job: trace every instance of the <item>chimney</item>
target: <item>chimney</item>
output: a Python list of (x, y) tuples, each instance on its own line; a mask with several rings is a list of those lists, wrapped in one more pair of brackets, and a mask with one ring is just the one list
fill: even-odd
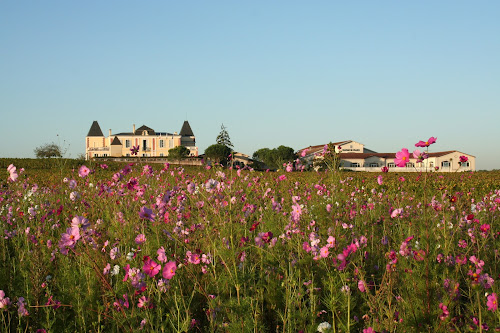
[(108, 143), (109, 141), (108, 145), (111, 146), (112, 141), (111, 134), (112, 136), (112, 131), (110, 128), (109, 130)]
[(134, 123), (133, 126), (133, 132), (135, 135), (136, 128)]
[(109, 136), (110, 138), (112, 134), (112, 130), (110, 129), (109, 129)]

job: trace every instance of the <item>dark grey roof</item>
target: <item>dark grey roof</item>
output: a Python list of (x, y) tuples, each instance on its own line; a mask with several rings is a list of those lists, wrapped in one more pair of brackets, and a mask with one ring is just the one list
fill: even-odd
[(111, 144), (112, 145), (122, 145), (122, 144), (118, 138), (119, 137), (115, 136)]
[(137, 129), (136, 130), (134, 134), (137, 135), (141, 135), (143, 131), (147, 131), (148, 135), (155, 135), (155, 131), (152, 129), (144, 125), (143, 125)]
[(180, 135), (183, 136), (194, 136), (193, 132), (190, 126), (188, 121), (184, 121), (182, 128), (180, 132)]
[(89, 131), (87, 135), (89, 137), (93, 136), (94, 137), (102, 137), (104, 136), (100, 127), (97, 121), (93, 121), (93, 122)]

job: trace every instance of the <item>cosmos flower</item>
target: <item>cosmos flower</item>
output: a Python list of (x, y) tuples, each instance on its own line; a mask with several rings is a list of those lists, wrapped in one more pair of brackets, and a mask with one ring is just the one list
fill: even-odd
[(405, 167), (407, 162), (409, 162), (409, 153), (408, 149), (404, 148), (402, 150), (396, 153), (396, 157), (394, 161), (395, 164), (399, 167)]
[(146, 259), (144, 262), (143, 267), (142, 269), (144, 273), (151, 277), (153, 277), (157, 274), (158, 274), (161, 269), (161, 265), (157, 263), (153, 260), (148, 257), (146, 257)]
[(493, 312), (497, 310), (498, 306), (498, 302), (496, 293), (493, 293), (488, 296), (487, 297), (487, 302), (488, 310)]
[(427, 147), (436, 142), (437, 138), (433, 137), (430, 137), (426, 142), (422, 141), (420, 141), (414, 145), (417, 147)]
[(84, 178), (90, 173), (90, 169), (84, 165), (82, 165), (79, 169), (79, 176), (83, 178)]
[(162, 274), (163, 278), (164, 278), (168, 280), (172, 279), (174, 277), (177, 267), (175, 262), (173, 261), (168, 261), (164, 266)]
[(137, 155), (139, 150), (139, 145), (135, 146), (131, 146), (133, 147), (131, 148), (130, 149), (132, 155)]

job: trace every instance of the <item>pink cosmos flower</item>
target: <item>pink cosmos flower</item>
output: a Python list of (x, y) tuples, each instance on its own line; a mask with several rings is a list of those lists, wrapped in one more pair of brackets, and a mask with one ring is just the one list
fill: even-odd
[(449, 315), (449, 311), (447, 310), (447, 306), (445, 306), (442, 302), (441, 304), (440, 302), (439, 307), (442, 311), (442, 314), (439, 316), (440, 320), (445, 320)]
[(487, 302), (488, 310), (493, 312), (497, 310), (498, 306), (498, 302), (496, 293), (492, 293), (491, 295), (487, 296)]
[(394, 161), (395, 164), (399, 167), (405, 167), (407, 162), (409, 162), (409, 153), (408, 149), (404, 148), (401, 151), (396, 153), (396, 157)]
[(135, 240), (136, 244), (138, 244), (139, 245), (144, 243), (145, 241), (146, 243), (146, 238), (144, 234), (140, 234), (136, 236)]
[(158, 258), (159, 261), (164, 263), (167, 262), (167, 258), (164, 247), (162, 246), (157, 250)]
[(383, 183), (383, 179), (382, 175), (380, 175), (377, 177), (377, 181), (379, 185), (382, 185)]
[(15, 182), (17, 180), (18, 176), (16, 169), (16, 167), (12, 164), (10, 164), (7, 169), (8, 172), (10, 173), (9, 178), (12, 182)]
[(140, 297), (137, 305), (139, 308), (146, 307), (149, 301), (145, 296), (141, 296), (143, 297)]
[(304, 148), (301, 152), (301, 157), (305, 157), (309, 149), (307, 147), (305, 150)]
[(324, 258), (328, 257), (329, 253), (328, 247), (326, 246), (325, 246), (320, 249), (320, 255), (323, 259)]
[(82, 165), (79, 169), (79, 176), (83, 178), (87, 176), (90, 172), (90, 169), (84, 165)]
[(417, 147), (427, 147), (436, 142), (437, 140), (438, 139), (434, 137), (430, 137), (426, 142), (422, 141), (420, 141), (414, 145)]
[(143, 268), (143, 272), (151, 277), (153, 277), (157, 274), (158, 274), (161, 269), (161, 265), (157, 263), (153, 260), (148, 257), (146, 257), (146, 259), (144, 262)]
[(168, 280), (172, 279), (174, 277), (177, 267), (175, 262), (173, 261), (168, 261), (164, 266), (162, 274), (163, 278), (164, 278)]
[(417, 149), (418, 150), (413, 151), (413, 157), (419, 162), (420, 162), (428, 158), (428, 154), (424, 152), (422, 152)]
[(363, 329), (363, 333), (376, 333), (376, 331), (371, 327), (367, 327), (369, 328)]
[(468, 157), (463, 155), (459, 157), (461, 163), (464, 163), (468, 161)]
[(8, 307), (11, 303), (9, 297), (5, 297), (5, 292), (2, 290), (0, 290), (0, 309), (5, 308), (3, 307)]
[(391, 218), (394, 218), (400, 216), (402, 214), (403, 210), (402, 208), (397, 208), (399, 209), (394, 209), (391, 214)]
[(363, 280), (359, 280), (358, 283), (358, 289), (362, 292), (364, 293), (366, 290), (366, 285), (364, 281)]
[(389, 171), (388, 167), (385, 166), (381, 168), (381, 171), (384, 173), (388, 173)]

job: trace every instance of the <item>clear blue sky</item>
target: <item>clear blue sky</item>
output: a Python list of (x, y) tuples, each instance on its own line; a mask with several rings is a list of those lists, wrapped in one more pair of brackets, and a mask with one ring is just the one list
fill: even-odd
[(117, 1), (4, 1), (0, 2), (0, 111), (3, 125), (0, 134), (0, 157), (34, 157), (34, 147), (53, 141), (65, 145), (69, 158), (84, 152), (84, 139), (94, 119), (98, 121), (104, 133), (130, 131), (133, 124), (149, 126), (158, 131), (180, 131), (183, 121), (189, 120), (201, 152), (215, 141), (222, 123), (226, 126), (236, 150), (250, 155), (259, 148), (285, 145), (297, 149), (330, 142), (353, 139), (378, 152), (395, 152), (405, 147), (413, 151), (415, 142), (434, 136), (438, 138), (431, 151), (457, 150), (477, 156), (477, 169), (500, 169), (500, 1)]

